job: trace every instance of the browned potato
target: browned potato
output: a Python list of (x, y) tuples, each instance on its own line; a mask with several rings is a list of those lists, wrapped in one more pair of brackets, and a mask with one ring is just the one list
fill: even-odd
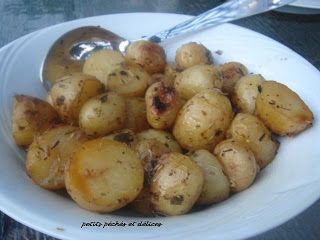
[(202, 190), (204, 179), (203, 173), (199, 166), (188, 157), (179, 153), (168, 153), (161, 157), (158, 164), (155, 169), (155, 173), (151, 182), (151, 201), (156, 211), (165, 215), (179, 215), (187, 213), (192, 207), (199, 197)]
[(80, 111), (79, 118), (79, 125), (82, 130), (87, 134), (91, 136), (103, 136), (115, 130), (119, 130), (123, 128), (126, 116), (126, 104), (125, 99), (116, 93), (112, 92), (107, 92), (109, 93), (104, 93), (88, 100), (82, 107)]
[(90, 55), (86, 60), (83, 66), (83, 72), (86, 74), (94, 76), (99, 80), (106, 85), (108, 76), (114, 68), (115, 68), (120, 64), (126, 61), (124, 57), (120, 52), (112, 50), (107, 49), (103, 49), (95, 52)]
[(125, 99), (127, 108), (126, 119), (125, 118), (124, 128), (129, 129), (130, 129), (135, 132), (139, 132), (143, 130), (148, 129), (150, 126), (147, 120), (146, 111), (146, 103), (144, 98), (141, 98), (133, 97), (131, 98), (127, 98)]
[(116, 68), (110, 72), (107, 79), (106, 84), (108, 90), (116, 92), (122, 96), (127, 97), (140, 97), (144, 96), (150, 77), (148, 73), (140, 66), (138, 64), (128, 63), (122, 63)]
[(199, 204), (210, 204), (219, 202), (225, 200), (229, 195), (230, 190), (229, 181), (223, 172), (222, 166), (221, 165), (216, 157), (208, 151), (203, 149), (201, 149), (194, 152), (189, 157), (194, 161), (195, 161), (202, 170), (204, 175), (204, 182), (201, 194), (196, 203)]
[(111, 134), (108, 135), (103, 138), (110, 139), (116, 141), (118, 141), (126, 144), (131, 147), (137, 140), (135, 134), (132, 130), (128, 129), (121, 129), (123, 130), (116, 131)]
[(82, 106), (86, 101), (92, 97), (104, 92), (104, 88), (103, 84), (93, 77), (91, 76), (80, 73), (74, 73), (74, 74), (66, 76), (58, 80), (52, 87), (49, 92), (49, 95), (47, 99), (49, 99), (52, 105), (58, 112), (63, 120), (64, 121), (71, 124), (78, 125), (79, 112)]
[(223, 87), (222, 85), (222, 90), (227, 93), (231, 95), (233, 92), (234, 86), (239, 79), (244, 76), (248, 74), (248, 71), (246, 67), (242, 64), (238, 62), (229, 62), (218, 66), (218, 70), (222, 79)]
[(137, 197), (143, 186), (143, 168), (141, 162), (135, 153), (125, 144), (115, 141), (103, 138), (84, 142), (66, 167), (65, 174), (65, 181), (67, 190), (73, 200), (83, 208), (92, 211), (104, 213), (113, 211), (123, 207), (132, 201)]
[(182, 150), (180, 146), (174, 138), (170, 133), (165, 131), (153, 129), (149, 129), (139, 133), (136, 135), (137, 139), (141, 140), (145, 140), (152, 139), (156, 140), (160, 142), (170, 149), (171, 151), (176, 152), (182, 153)]
[(177, 65), (179, 69), (186, 69), (193, 66), (200, 64), (211, 64), (212, 62), (212, 55), (210, 51), (205, 47), (201, 44), (194, 42), (190, 42), (183, 45), (179, 48), (177, 49), (175, 59), (176, 65)]
[(255, 158), (261, 169), (270, 163), (273, 159), (278, 149), (279, 143), (275, 141), (271, 138), (271, 134), (269, 130), (265, 126), (261, 120), (254, 116), (249, 114), (243, 113), (238, 113), (233, 120), (227, 133), (228, 137), (232, 138), (236, 140), (245, 142), (248, 144), (255, 156)]
[(232, 101), (235, 105), (238, 111), (242, 112), (247, 113), (253, 114), (255, 110), (256, 98), (258, 94), (259, 93), (258, 88), (265, 79), (259, 74), (254, 74), (256, 75), (247, 75), (243, 77), (240, 78), (236, 83), (234, 87), (234, 89), (232, 97)]
[(166, 63), (166, 58), (164, 50), (161, 46), (155, 43), (147, 41), (141, 40), (140, 41), (136, 41), (130, 44), (127, 49), (126, 52), (126, 57), (131, 60), (139, 64), (150, 74), (158, 73), (162, 73), (164, 70)]
[(202, 65), (196, 65), (185, 70), (178, 75), (174, 82), (174, 86), (178, 93), (181, 98), (188, 100), (196, 94), (204, 90), (214, 88), (222, 88), (222, 82), (219, 75), (217, 69), (212, 65)]
[(147, 186), (144, 186), (142, 190), (141, 190), (139, 194), (131, 204), (132, 208), (138, 212), (139, 213), (145, 216), (152, 216), (154, 213), (154, 209), (153, 205), (151, 201), (151, 195), (150, 188), (147, 184)]
[(173, 135), (182, 147), (189, 150), (206, 149), (211, 151), (216, 144), (224, 138), (225, 132), (229, 126), (233, 116), (231, 104), (228, 98), (222, 94), (219, 90), (213, 89), (209, 89), (199, 93), (189, 100), (186, 103), (178, 114), (173, 130)]
[(286, 86), (280, 83), (273, 81), (264, 81), (259, 89), (259, 93), (257, 97), (256, 104), (256, 114), (265, 124), (269, 128), (275, 133), (279, 135), (295, 135), (304, 130), (312, 125), (313, 121), (313, 114), (309, 108), (299, 96), (293, 91)]
[(65, 163), (70, 160), (81, 144), (88, 139), (82, 131), (77, 127), (65, 125), (62, 125), (51, 129), (36, 137), (30, 146), (28, 150), (26, 164), (26, 169), (28, 174), (35, 183), (40, 186), (47, 189), (60, 189), (65, 187), (64, 176)]
[(59, 116), (57, 112), (51, 105), (44, 101), (30, 96), (24, 95), (15, 95), (13, 100), (12, 123), (12, 134), (16, 144), (19, 146), (27, 146), (33, 142), (34, 136), (44, 131), (59, 122)]
[(214, 150), (214, 154), (216, 155), (223, 167), (223, 171), (227, 176), (229, 180), (232, 193), (233, 192), (238, 192), (242, 191), (250, 186), (253, 182), (256, 176), (259, 171), (259, 167), (256, 161), (253, 153), (248, 145), (243, 142), (237, 141), (233, 139), (229, 139), (221, 142), (216, 146)]
[(174, 64), (166, 64), (164, 72), (164, 74), (167, 78), (168, 79), (172, 80), (172, 86), (174, 83), (174, 79), (176, 79), (176, 78), (179, 74), (180, 73)]
[(147, 119), (149, 123), (153, 128), (158, 129), (166, 129), (172, 126), (176, 118), (177, 114), (181, 107), (175, 89), (172, 87), (168, 86), (161, 82), (157, 82), (150, 86), (147, 91), (145, 96), (146, 106)]

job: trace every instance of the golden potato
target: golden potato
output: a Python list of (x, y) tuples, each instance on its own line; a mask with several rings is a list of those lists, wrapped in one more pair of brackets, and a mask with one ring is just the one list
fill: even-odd
[(204, 175), (204, 182), (201, 194), (196, 203), (199, 204), (210, 204), (219, 202), (225, 200), (229, 195), (230, 190), (229, 181), (223, 172), (222, 166), (214, 155), (208, 151), (203, 149), (199, 149), (201, 150), (197, 150), (190, 155), (190, 158), (197, 163), (202, 170)]
[(126, 116), (126, 104), (125, 99), (116, 93), (112, 92), (107, 92), (109, 93), (104, 93), (88, 100), (82, 107), (80, 111), (79, 118), (79, 125), (82, 130), (87, 134), (91, 136), (103, 136), (115, 130), (119, 130), (123, 128)]
[(178, 101), (178, 97), (174, 88), (166, 85), (161, 82), (157, 82), (150, 86), (147, 91), (145, 96), (146, 106), (146, 111), (148, 123), (155, 129), (166, 129), (172, 126), (176, 118), (177, 114), (180, 109), (180, 101)]
[(241, 112), (253, 114), (255, 110), (256, 98), (258, 94), (259, 93), (258, 88), (265, 79), (259, 74), (255, 74), (253, 75), (247, 75), (243, 77), (242, 77), (236, 82), (232, 96), (232, 101), (235, 106), (236, 106), (237, 110)]
[(164, 74), (160, 73), (156, 73), (156, 74), (151, 75), (150, 80), (148, 84), (148, 86), (149, 86), (157, 82), (163, 82), (165, 85), (173, 87), (174, 85), (174, 79)]
[(104, 88), (103, 84), (93, 77), (91, 76), (80, 73), (75, 73), (57, 80), (50, 90), (47, 98), (51, 102), (52, 106), (56, 109), (63, 120), (69, 124), (78, 125), (79, 113), (82, 106), (86, 101), (92, 97), (104, 92)]
[(27, 153), (26, 166), (27, 173), (36, 184), (47, 189), (60, 189), (65, 187), (64, 176), (65, 163), (70, 160), (82, 143), (88, 139), (82, 131), (77, 127), (66, 125), (61, 125), (46, 131), (40, 135), (36, 137), (30, 146)]
[(82, 144), (80, 149), (76, 152), (74, 156), (68, 163), (65, 170), (65, 178), (66, 188), (69, 194), (75, 202), (85, 209), (92, 211), (104, 213), (113, 211), (123, 207), (132, 201), (137, 197), (143, 186), (143, 168), (141, 162), (133, 151), (125, 144), (115, 141), (103, 138), (88, 141)]
[(124, 57), (120, 52), (112, 50), (107, 49), (103, 49), (92, 53), (86, 60), (84, 64), (82, 69), (83, 73), (94, 76), (99, 80), (106, 85), (108, 76), (111, 72), (115, 68), (120, 64), (126, 61)]
[(170, 133), (162, 130), (150, 129), (138, 133), (136, 136), (138, 140), (145, 140), (152, 139), (156, 140), (160, 142), (170, 149), (171, 151), (176, 152), (182, 153), (182, 150), (179, 144), (178, 143)]
[(183, 70), (196, 65), (201, 64), (210, 64), (213, 62), (212, 59), (212, 55), (210, 51), (204, 46), (201, 44), (194, 42), (191, 42), (184, 44), (179, 48), (177, 49), (175, 59), (176, 64), (178, 68)]
[(295, 135), (299, 133), (312, 125), (313, 121), (313, 114), (309, 108), (299, 96), (293, 91), (286, 86), (280, 83), (273, 81), (264, 81), (259, 89), (259, 93), (257, 97), (256, 104), (256, 113), (257, 115), (271, 131), (279, 135)]
[(182, 147), (189, 150), (206, 149), (211, 151), (216, 144), (224, 138), (224, 135), (232, 119), (233, 114), (231, 104), (228, 98), (219, 91), (214, 89), (208, 89), (197, 94), (186, 103), (178, 114), (173, 130), (173, 135)]
[(147, 120), (146, 111), (146, 103), (144, 98), (133, 97), (131, 98), (127, 98), (125, 99), (127, 108), (126, 116), (124, 126), (124, 128), (129, 129), (130, 129), (135, 132), (139, 132), (143, 130), (148, 129), (150, 126)]
[(278, 142), (273, 140), (270, 132), (265, 126), (261, 120), (254, 116), (249, 114), (243, 113), (238, 113), (233, 120), (227, 133), (228, 137), (232, 138), (238, 141), (242, 141), (247, 143), (251, 149), (255, 156), (256, 161), (261, 169), (268, 165), (273, 159), (276, 153), (279, 146)]
[(189, 68), (180, 73), (177, 77), (174, 82), (174, 86), (180, 97), (187, 100), (194, 96), (196, 94), (204, 90), (213, 88), (217, 88), (221, 89), (222, 85), (222, 81), (221, 80), (218, 72), (213, 65), (196, 65)]
[(176, 66), (173, 64), (166, 64), (164, 71), (164, 76), (165, 74), (166, 78), (171, 80), (173, 85), (174, 82), (174, 78), (175, 80), (176, 78), (179, 74), (180, 73)]
[(122, 63), (116, 68), (110, 72), (106, 81), (106, 86), (108, 90), (116, 92), (120, 95), (126, 97), (139, 97), (143, 96), (147, 88), (148, 82), (150, 78), (149, 74), (140, 66), (138, 64), (126, 63)]
[(155, 43), (143, 40), (139, 40), (141, 41), (135, 41), (130, 44), (127, 49), (125, 54), (127, 58), (139, 64), (150, 74), (158, 73), (162, 73), (164, 70), (166, 63), (166, 58), (164, 49), (159, 45)]
[(131, 147), (137, 140), (135, 134), (132, 130), (128, 129), (123, 129), (121, 130), (115, 131), (108, 135), (103, 138), (109, 139), (120, 142), (124, 143)]
[(239, 79), (244, 76), (248, 74), (248, 71), (246, 67), (242, 64), (238, 62), (229, 62), (218, 66), (217, 68), (220, 74), (222, 81), (223, 87), (222, 85), (222, 90), (230, 95), (233, 93), (234, 87), (234, 86)]
[(253, 182), (256, 176), (259, 171), (259, 167), (256, 161), (253, 153), (250, 148), (246, 143), (234, 140), (235, 139), (229, 139), (221, 142), (216, 146), (214, 150), (214, 154), (216, 155), (223, 167), (223, 171), (227, 176), (230, 183), (230, 187), (232, 192), (238, 192), (242, 191), (250, 186)]
[(37, 98), (25, 95), (15, 95), (13, 99), (12, 122), (12, 133), (15, 143), (19, 146), (27, 146), (32, 143), (35, 136), (56, 124), (60, 121), (58, 113), (50, 104)]
[(179, 153), (168, 153), (161, 157), (158, 164), (155, 169), (155, 173), (152, 179), (150, 188), (151, 190), (151, 201), (155, 209), (155, 211), (165, 215), (179, 215), (187, 213), (192, 207), (199, 197), (202, 190), (204, 179), (203, 173), (199, 166), (188, 157)]

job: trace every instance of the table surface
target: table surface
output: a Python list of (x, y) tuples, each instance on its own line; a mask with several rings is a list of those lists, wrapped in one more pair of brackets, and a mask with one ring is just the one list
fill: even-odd
[[(70, 0), (66, 1), (62, 0), (0, 0), (0, 48), (10, 42), (26, 34), (48, 26), (67, 21), (80, 18), (114, 13), (135, 12), (163, 12), (196, 15), (201, 13), (225, 1), (222, 0), (134, 0)], [(300, 15), (276, 12), (270, 12), (260, 15), (236, 21), (234, 23), (264, 34), (282, 43), (292, 49), (312, 63), (318, 69), (320, 69), (320, 15)], [(250, 240), (271, 239), (283, 239), (298, 240), (302, 239), (315, 240), (320, 239), (320, 199), (305, 211), (293, 219), (274, 229), (260, 235), (250, 238)], [(0, 240), (18, 240), (22, 239), (27, 240), (54, 240), (55, 238), (42, 234), (19, 223), (4, 214), (0, 211)]]

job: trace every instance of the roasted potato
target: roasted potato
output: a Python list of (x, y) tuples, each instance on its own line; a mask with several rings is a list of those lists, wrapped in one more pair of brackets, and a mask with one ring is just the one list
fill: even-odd
[(33, 97), (25, 95), (15, 95), (13, 99), (12, 124), (12, 133), (15, 143), (19, 146), (27, 146), (32, 143), (35, 136), (56, 124), (60, 121), (58, 113), (51, 105), (44, 101), (40, 99)]
[(176, 93), (175, 88), (168, 86), (161, 82), (157, 82), (150, 86), (147, 91), (145, 96), (146, 106), (146, 113), (148, 122), (153, 128), (158, 129), (165, 129), (170, 128), (173, 124), (176, 118), (177, 114), (180, 109), (180, 102)]
[(208, 89), (197, 94), (186, 103), (178, 114), (173, 130), (173, 135), (182, 147), (189, 150), (206, 149), (211, 151), (216, 144), (224, 138), (224, 135), (231, 122), (233, 114), (231, 104), (228, 98), (222, 94), (219, 90), (213, 89)]
[(182, 150), (179, 144), (178, 143), (170, 133), (162, 130), (150, 129), (138, 133), (136, 136), (138, 140), (145, 140), (152, 139), (156, 140), (160, 142), (170, 149), (171, 151), (176, 152), (182, 153)]
[(246, 143), (232, 139), (228, 139), (221, 142), (216, 146), (214, 150), (214, 154), (216, 155), (223, 167), (223, 171), (227, 176), (230, 183), (230, 187), (232, 192), (238, 192), (242, 191), (250, 186), (253, 182), (256, 176), (259, 171), (259, 167), (256, 161), (253, 153), (250, 148)]
[(149, 74), (140, 66), (138, 64), (126, 63), (120, 63), (118, 67), (111, 71), (108, 76), (106, 83), (106, 86), (108, 90), (116, 92), (120, 95), (126, 97), (140, 97), (144, 96), (144, 94), (147, 88), (148, 82), (150, 78)]
[(135, 134), (132, 130), (128, 129), (123, 129), (121, 130), (115, 131), (108, 135), (103, 138), (109, 139), (120, 142), (124, 143), (131, 147), (137, 140)]
[(175, 62), (178, 68), (182, 70), (186, 69), (199, 64), (211, 64), (213, 61), (212, 55), (210, 51), (205, 47), (201, 44), (194, 42), (190, 42), (185, 44), (184, 44), (179, 48), (177, 49), (175, 58)]
[(273, 159), (277, 151), (279, 144), (278, 142), (273, 140), (270, 132), (265, 126), (261, 120), (254, 116), (249, 114), (243, 113), (238, 113), (233, 120), (227, 133), (227, 136), (236, 140), (245, 142), (248, 144), (255, 156), (256, 161), (261, 169), (268, 165)]
[(110, 212), (123, 207), (132, 201), (137, 197), (143, 186), (143, 168), (141, 162), (135, 153), (125, 144), (115, 141), (103, 138), (100, 138), (83, 143), (72, 159), (67, 163), (65, 171), (65, 177), (66, 189), (73, 200), (83, 208), (88, 210), (102, 213), (106, 212)]
[(104, 84), (107, 85), (107, 79), (110, 73), (120, 64), (126, 61), (124, 57), (120, 52), (112, 50), (107, 49), (103, 49), (95, 52), (90, 55), (86, 60), (84, 64), (82, 69), (83, 73), (94, 76)]
[(78, 125), (79, 112), (82, 106), (88, 99), (104, 92), (104, 88), (103, 84), (93, 77), (91, 76), (80, 73), (75, 73), (57, 80), (50, 90), (47, 99), (49, 99), (53, 107), (57, 110), (63, 121), (69, 124)]
[(188, 157), (179, 153), (168, 153), (161, 157), (158, 164), (155, 169), (155, 173), (151, 182), (151, 201), (156, 212), (166, 215), (179, 215), (187, 213), (192, 207), (199, 197), (202, 190), (204, 179), (203, 173), (199, 166)]
[(256, 74), (252, 75), (247, 75), (243, 77), (242, 77), (236, 82), (232, 96), (232, 101), (233, 103), (236, 107), (239, 112), (254, 114), (256, 101), (256, 98), (258, 94), (259, 93), (258, 88), (265, 79), (259, 74)]
[(64, 176), (64, 171), (67, 160), (68, 161), (72, 158), (74, 154), (83, 142), (88, 140), (84, 133), (77, 127), (66, 125), (62, 125), (50, 129), (35, 138), (29, 148), (27, 153), (26, 166), (27, 173), (36, 184), (47, 189), (60, 189), (65, 187)]
[(167, 79), (171, 80), (171, 85), (175, 84), (174, 83), (174, 79), (176, 79), (176, 78), (179, 74), (180, 73), (176, 66), (173, 64), (166, 64), (164, 71), (164, 74)]
[(180, 97), (187, 100), (203, 90), (214, 88), (222, 88), (222, 82), (219, 75), (217, 69), (212, 65), (202, 65), (196, 65), (185, 70), (178, 75), (174, 82), (174, 86)]
[(79, 118), (79, 125), (82, 130), (87, 134), (91, 136), (103, 136), (115, 130), (119, 130), (123, 128), (126, 116), (126, 104), (125, 99), (116, 93), (112, 92), (107, 92), (109, 93), (104, 93), (88, 100), (82, 107), (80, 111)]
[(131, 207), (136, 211), (141, 214), (145, 216), (150, 216), (154, 215), (154, 209), (153, 205), (151, 201), (151, 197), (150, 186), (148, 185), (146, 186), (144, 186), (142, 190), (141, 190), (139, 194), (131, 204)]
[(293, 91), (286, 86), (280, 83), (273, 81), (264, 81), (259, 89), (259, 93), (257, 97), (256, 104), (256, 113), (257, 115), (271, 131), (279, 135), (287, 135), (291, 136), (299, 133), (312, 125), (313, 121), (313, 114), (309, 108), (299, 96)]
[(222, 90), (230, 95), (232, 95), (236, 82), (242, 77), (248, 74), (248, 71), (246, 67), (242, 64), (238, 62), (229, 62), (218, 66), (217, 68), (220, 74), (220, 76), (222, 80)]
[(129, 129), (130, 129), (135, 132), (139, 132), (143, 130), (148, 129), (150, 126), (147, 120), (146, 111), (146, 103), (144, 98), (133, 97), (131, 98), (127, 98), (125, 99), (127, 108), (125, 121), (124, 126), (124, 128)]
[(139, 41), (135, 41), (129, 45), (126, 51), (126, 57), (131, 60), (139, 64), (150, 74), (158, 73), (162, 73), (164, 70), (166, 63), (166, 58), (164, 49), (159, 45), (155, 43), (147, 41), (141, 40)]

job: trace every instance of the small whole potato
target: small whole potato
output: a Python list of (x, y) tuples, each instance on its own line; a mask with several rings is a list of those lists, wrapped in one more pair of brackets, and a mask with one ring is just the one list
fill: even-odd
[(126, 63), (121, 63), (115, 69), (110, 72), (106, 81), (106, 86), (108, 90), (116, 92), (122, 96), (127, 97), (139, 97), (144, 96), (150, 77), (148, 73), (140, 66), (138, 64)]
[(260, 168), (261, 169), (268, 165), (273, 159), (276, 153), (279, 146), (279, 143), (271, 138), (271, 134), (269, 130), (265, 126), (261, 120), (254, 116), (249, 114), (243, 113), (238, 113), (233, 120), (228, 130), (227, 134), (229, 138), (236, 140), (245, 142), (248, 144), (255, 156), (255, 158)]
[(261, 84), (261, 83), (266, 80), (259, 74), (256, 74), (252, 75), (247, 75), (242, 77), (236, 82), (232, 96), (232, 101), (235, 106), (236, 106), (237, 110), (241, 112), (253, 114), (255, 110), (256, 100), (256, 98), (259, 93), (258, 89)]
[(218, 66), (217, 68), (220, 74), (222, 81), (223, 87), (222, 85), (222, 90), (230, 95), (232, 95), (236, 82), (242, 77), (248, 74), (248, 71), (246, 67), (242, 64), (238, 62), (229, 62)]
[(144, 98), (134, 97), (130, 98), (125, 98), (127, 109), (126, 116), (124, 126), (124, 128), (129, 129), (130, 129), (135, 132), (139, 132), (143, 130), (148, 129), (150, 126), (147, 120), (146, 111), (146, 103)]
[(112, 133), (104, 137), (104, 138), (109, 139), (120, 142), (124, 143), (131, 147), (137, 140), (135, 134), (132, 130), (128, 129), (123, 129), (121, 130), (112, 132)]
[(143, 168), (141, 162), (135, 153), (125, 144), (105, 138), (99, 138), (83, 143), (72, 159), (67, 163), (65, 171), (65, 180), (67, 192), (77, 204), (83, 208), (91, 211), (103, 213), (110, 212), (121, 208), (134, 200), (138, 195), (142, 189), (143, 185)]
[(171, 133), (161, 130), (152, 129), (148, 129), (139, 133), (136, 135), (137, 139), (141, 140), (145, 140), (152, 139), (156, 140), (160, 142), (170, 149), (173, 152), (177, 152), (182, 153), (182, 150), (180, 146), (176, 140), (174, 138)]
[(172, 81), (172, 85), (174, 83), (174, 79), (176, 79), (176, 78), (179, 74), (180, 73), (176, 66), (173, 64), (166, 64), (165, 68), (164, 73), (165, 76)]
[(175, 59), (176, 64), (178, 68), (183, 70), (196, 65), (201, 64), (211, 64), (212, 62), (212, 55), (210, 51), (205, 47), (201, 44), (194, 42), (190, 42), (183, 45), (179, 48), (177, 49)]
[(80, 73), (74, 73), (57, 80), (50, 90), (47, 98), (51, 102), (52, 106), (56, 109), (64, 122), (75, 125), (78, 125), (79, 113), (82, 106), (87, 100), (91, 98), (104, 92), (104, 87), (102, 83), (93, 77), (91, 76)]
[(12, 133), (15, 143), (19, 146), (27, 146), (32, 143), (33, 140), (36, 135), (46, 130), (56, 124), (60, 122), (58, 113), (51, 105), (44, 101), (40, 99), (33, 97), (25, 95), (15, 95), (13, 100), (12, 123)]
[(99, 80), (106, 85), (108, 76), (114, 68), (118, 67), (118, 65), (126, 61), (124, 57), (120, 52), (112, 50), (107, 49), (103, 49), (95, 52), (90, 55), (86, 60), (84, 64), (82, 69), (83, 73), (94, 76)]
[(225, 133), (231, 122), (233, 114), (231, 104), (228, 98), (222, 94), (219, 90), (213, 89), (208, 89), (196, 94), (193, 98), (189, 99), (180, 111), (175, 122), (173, 129), (173, 134), (175, 138), (182, 147), (189, 150), (206, 149), (210, 151), (213, 149), (216, 144), (224, 138)]
[(88, 100), (82, 107), (80, 111), (79, 118), (79, 125), (82, 130), (88, 135), (93, 136), (103, 136), (115, 130), (119, 130), (123, 128), (126, 116), (126, 104), (125, 99), (116, 93), (112, 92), (107, 92), (109, 93), (104, 93)]
[(152, 179), (150, 188), (151, 190), (151, 201), (156, 212), (166, 215), (181, 215), (186, 213), (190, 210), (197, 200), (201, 193), (204, 181), (204, 177), (202, 171), (199, 166), (188, 157), (179, 153), (168, 153), (161, 157), (158, 164), (155, 169), (155, 173)]
[(222, 167), (218, 160), (213, 154), (206, 150), (201, 149), (194, 152), (189, 157), (194, 161), (195, 161), (202, 170), (204, 175), (204, 182), (201, 194), (196, 203), (199, 204), (210, 204), (219, 202), (225, 200), (229, 195), (230, 190), (229, 181), (223, 172)]
[(26, 166), (27, 173), (36, 184), (47, 189), (61, 189), (65, 187), (64, 176), (64, 171), (66, 163), (72, 158), (74, 154), (83, 142), (87, 141), (88, 139), (82, 131), (77, 127), (66, 125), (62, 125), (52, 128), (37, 136), (30, 146), (27, 153)]
[(164, 49), (159, 45), (155, 43), (143, 40), (139, 40), (141, 41), (135, 41), (129, 45), (126, 51), (126, 57), (142, 66), (149, 74), (159, 73), (163, 72), (166, 65), (166, 57)]
[(264, 81), (259, 89), (259, 93), (257, 97), (256, 104), (256, 114), (272, 132), (282, 136), (285, 135), (295, 135), (299, 133), (312, 125), (313, 121), (313, 114), (309, 108), (299, 96), (293, 91), (286, 86), (280, 83), (273, 81)]
[(176, 78), (174, 82), (174, 86), (180, 97), (187, 100), (203, 90), (214, 88), (219, 88), (220, 90), (222, 86), (222, 82), (218, 72), (213, 65), (207, 65), (201, 64), (203, 65), (196, 65), (185, 70), (179, 74)]
[(176, 118), (177, 114), (181, 107), (177, 94), (174, 88), (166, 85), (162, 82), (158, 82), (151, 85), (147, 90), (145, 95), (146, 107), (146, 111), (148, 123), (155, 129), (167, 129), (173, 125)]
[(230, 187), (232, 192), (238, 192), (242, 191), (250, 186), (253, 182), (256, 176), (259, 171), (259, 167), (256, 161), (253, 153), (250, 148), (246, 143), (234, 140), (235, 139), (229, 139), (221, 142), (216, 146), (214, 150), (214, 154), (216, 155), (223, 167), (223, 171), (227, 176), (230, 183)]

